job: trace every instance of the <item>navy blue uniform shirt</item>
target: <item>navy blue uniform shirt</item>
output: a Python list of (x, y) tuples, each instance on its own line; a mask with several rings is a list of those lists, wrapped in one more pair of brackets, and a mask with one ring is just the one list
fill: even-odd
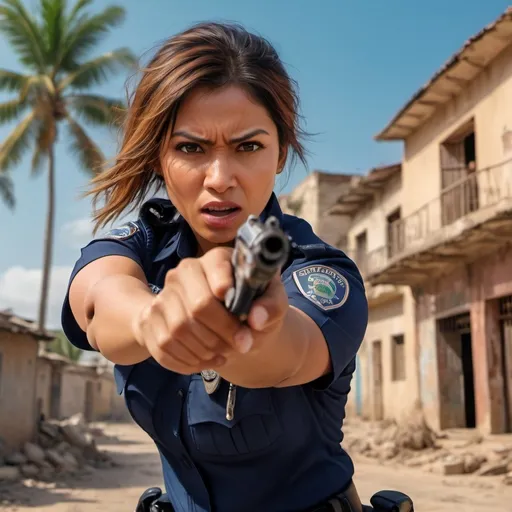
[[(313, 383), (285, 388), (246, 389), (238, 387), (234, 420), (229, 421), (224, 417), (228, 386), (225, 381), (213, 395), (207, 395), (200, 375), (184, 376), (165, 369), (151, 358), (135, 365), (114, 367), (119, 392), (124, 394), (127, 406), (135, 422), (152, 437), (161, 455), (166, 491), (177, 512), (240, 512), (244, 510), (283, 512), (306, 510), (343, 490), (351, 481), (354, 470), (352, 461), (340, 445), (343, 437), (341, 429), (357, 352), (366, 330), (368, 310), (362, 279), (354, 263), (342, 252), (322, 242), (304, 220), (283, 214), (274, 194), (260, 218), (275, 215), (297, 245), (282, 273), (282, 278), (290, 303), (310, 316), (322, 330), (330, 352), (333, 372)], [(141, 266), (154, 292), (158, 293), (163, 285), (166, 272), (177, 265), (182, 258), (195, 256), (197, 245), (189, 226), (180, 218), (171, 220), (175, 211), (169, 201), (154, 199), (144, 205), (139, 219), (114, 230), (86, 246), (72, 273), (71, 279), (87, 264), (103, 256), (119, 255), (129, 257)], [(66, 297), (62, 314), (63, 329), (70, 341), (79, 348), (91, 350), (85, 334), (76, 323)]]

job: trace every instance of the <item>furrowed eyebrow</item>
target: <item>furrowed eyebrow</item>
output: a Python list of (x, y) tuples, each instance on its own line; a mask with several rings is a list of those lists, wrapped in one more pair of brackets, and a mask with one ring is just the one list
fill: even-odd
[[(214, 142), (208, 139), (191, 134), (185, 131), (177, 131), (172, 133), (172, 137), (180, 136), (188, 139), (194, 142), (213, 146)], [(263, 134), (270, 135), (267, 131), (263, 129), (256, 129), (231, 139), (230, 138), (229, 143), (232, 144), (240, 143), (257, 135)]]

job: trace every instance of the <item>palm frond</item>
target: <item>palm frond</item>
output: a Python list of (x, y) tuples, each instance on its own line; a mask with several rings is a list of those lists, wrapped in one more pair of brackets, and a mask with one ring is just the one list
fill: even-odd
[(80, 124), (70, 117), (67, 118), (70, 136), (70, 149), (75, 153), (78, 158), (83, 170), (90, 174), (95, 174), (99, 172), (105, 161), (102, 151), (100, 149), (87, 134)]
[(76, 21), (77, 17), (83, 9), (89, 6), (93, 3), (93, 0), (78, 0), (75, 4), (73, 8), (71, 10), (67, 20), (69, 24), (71, 24)]
[(10, 176), (4, 174), (0, 174), (0, 197), (3, 202), (8, 208), (12, 210), (14, 208), (15, 204), (14, 186)]
[(122, 120), (125, 108), (124, 102), (118, 100), (96, 95), (80, 94), (82, 95), (72, 95), (65, 97), (67, 105), (76, 112), (77, 115), (90, 123), (104, 126), (115, 125), (119, 125)]
[(25, 75), (4, 69), (0, 69), (0, 90), (7, 91), (19, 91), (22, 89), (29, 77)]
[(136, 63), (137, 59), (128, 48), (122, 48), (106, 53), (79, 66), (80, 67), (63, 78), (57, 86), (58, 90), (62, 91), (68, 87), (78, 88), (87, 88), (95, 84), (99, 84), (107, 79), (108, 75), (124, 68), (130, 68)]
[(4, 34), (15, 50), (18, 54), (22, 63), (31, 68), (41, 72), (45, 72), (45, 55), (44, 48), (45, 42), (40, 29), (35, 19), (28, 13), (20, 0), (4, 0), (4, 5), (0, 5), (0, 33)]
[(27, 107), (27, 103), (23, 102), (18, 99), (15, 99), (7, 102), (0, 103), (0, 125), (5, 124), (12, 121), (16, 119), (25, 111)]
[(19, 163), (25, 152), (29, 147), (31, 142), (34, 129), (35, 111), (33, 110), (28, 113), (7, 137), (0, 146), (0, 170), (5, 171)]
[(108, 33), (110, 29), (119, 25), (124, 21), (125, 15), (125, 9), (120, 6), (112, 6), (93, 16), (83, 15), (78, 17), (73, 25), (69, 30), (67, 35), (63, 42), (63, 51), (57, 64), (58, 68), (66, 71), (76, 69), (78, 62), (85, 57), (92, 47), (96, 46)]
[(66, 0), (41, 0), (42, 32), (46, 42), (45, 47), (46, 52), (45, 59), (48, 66), (54, 64), (55, 57), (58, 53), (61, 47), (61, 43), (65, 33), (65, 14)]
[(35, 99), (39, 99), (43, 97), (53, 96), (55, 93), (55, 87), (50, 77), (44, 73), (39, 75), (35, 75), (28, 77), (23, 87), (20, 91), (19, 99), (23, 101), (32, 101)]

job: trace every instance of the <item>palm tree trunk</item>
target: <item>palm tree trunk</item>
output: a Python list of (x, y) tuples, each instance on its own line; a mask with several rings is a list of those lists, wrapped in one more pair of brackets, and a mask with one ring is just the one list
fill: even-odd
[(45, 331), (50, 278), (52, 263), (53, 238), (54, 234), (54, 220), (55, 198), (55, 179), (54, 156), (54, 145), (51, 144), (48, 154), (48, 197), (47, 212), (44, 243), (44, 253), (41, 290), (38, 320), (38, 326), (41, 331)]

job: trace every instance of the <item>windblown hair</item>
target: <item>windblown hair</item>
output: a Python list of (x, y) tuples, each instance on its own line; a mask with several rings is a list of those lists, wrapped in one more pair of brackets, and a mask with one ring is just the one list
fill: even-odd
[[(295, 82), (290, 78), (272, 45), (265, 39), (249, 32), (239, 25), (212, 23), (201, 23), (167, 40), (144, 69), (139, 83), (130, 99), (124, 122), (124, 131), (120, 150), (112, 167), (98, 174), (91, 182), (91, 189), (85, 194), (93, 196), (95, 230), (118, 218), (124, 211), (137, 208), (153, 187), (161, 187), (164, 179), (155, 171), (159, 166), (160, 152), (169, 131), (174, 125), (179, 107), (186, 94), (197, 87), (204, 86), (215, 88), (230, 85), (238, 85), (245, 88), (255, 99), (267, 109), (277, 128), (281, 153), (281, 157), (299, 158), (305, 164), (305, 151), (301, 141), (303, 133), (299, 127), (298, 98)], [(102, 206), (96, 207), (101, 200)]]

